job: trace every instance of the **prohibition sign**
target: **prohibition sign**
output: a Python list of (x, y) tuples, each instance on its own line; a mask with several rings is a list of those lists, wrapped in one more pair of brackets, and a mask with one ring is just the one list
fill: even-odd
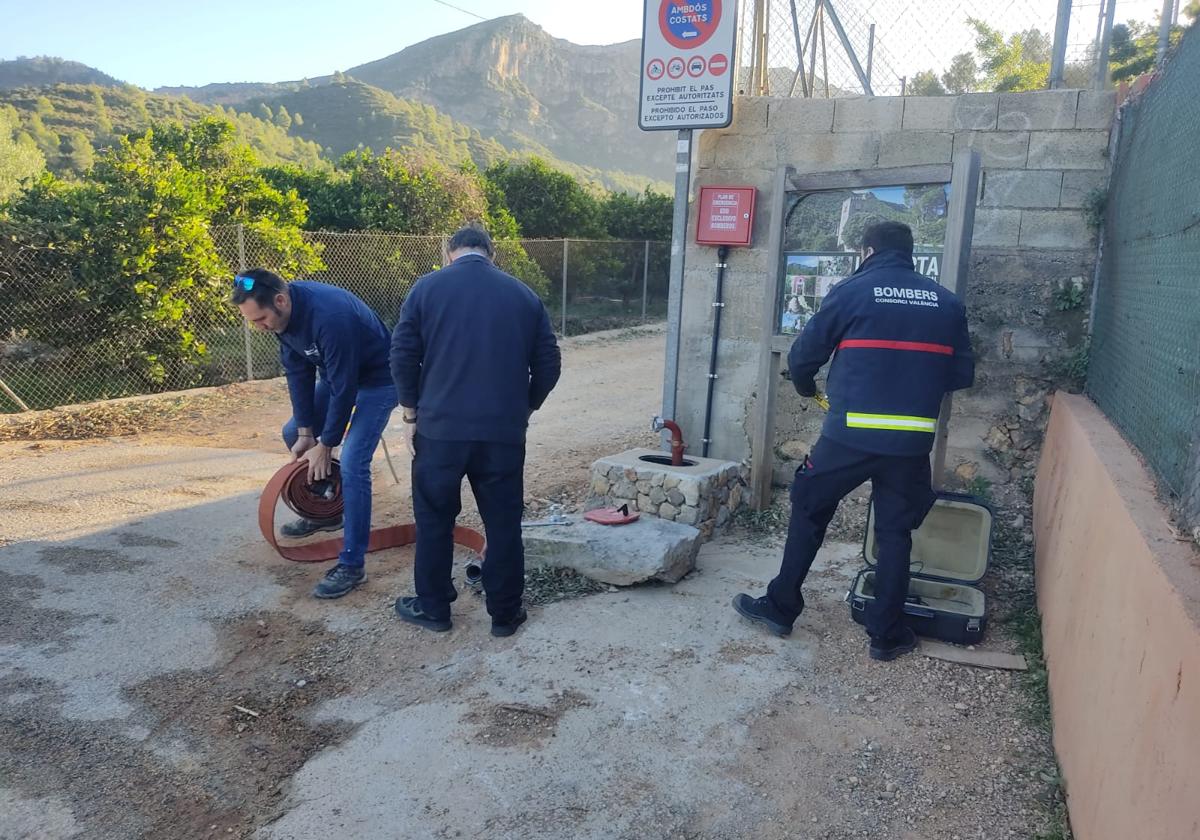
[(685, 64), (682, 58), (674, 57), (667, 63), (667, 74), (672, 79), (679, 79), (684, 75), (685, 69)]
[(661, 79), (664, 74), (665, 70), (664, 62), (660, 59), (653, 59), (648, 64), (646, 70), (647, 76), (652, 80), (656, 81)]
[(662, 0), (660, 7), (659, 20), (660, 29), (668, 44), (680, 49), (689, 49), (697, 47), (709, 40), (716, 31), (721, 19), (722, 7), (722, 0)]
[(728, 65), (727, 57), (724, 54), (718, 53), (710, 58), (708, 62), (708, 67), (711, 74), (715, 76), (723, 75)]
[(704, 74), (707, 67), (705, 59), (699, 56), (694, 56), (688, 60), (687, 67), (688, 75), (694, 78), (698, 78)]

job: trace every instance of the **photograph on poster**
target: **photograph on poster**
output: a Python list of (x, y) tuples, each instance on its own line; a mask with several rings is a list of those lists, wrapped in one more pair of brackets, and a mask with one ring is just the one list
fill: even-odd
[(938, 280), (946, 230), (946, 219), (949, 197), (949, 184), (918, 184), (792, 194), (789, 198), (784, 233), (784, 257), (777, 300), (780, 306), (779, 329), (782, 334), (798, 334), (832, 288), (857, 269), (863, 232), (871, 225), (883, 221), (898, 221), (908, 225), (914, 233), (914, 269), (932, 279)]
[(785, 282), (782, 290), (780, 331), (784, 334), (798, 334), (810, 316), (818, 310), (821, 301), (837, 283), (852, 273), (857, 266), (858, 254), (820, 253), (792, 253), (785, 256)]

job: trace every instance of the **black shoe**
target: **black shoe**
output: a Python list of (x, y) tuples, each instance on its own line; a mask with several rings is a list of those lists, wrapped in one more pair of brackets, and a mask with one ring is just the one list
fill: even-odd
[(749, 620), (763, 625), (773, 633), (781, 637), (787, 637), (792, 631), (793, 627), (791, 623), (785, 623), (774, 617), (774, 611), (765, 597), (755, 599), (746, 594), (738, 594), (732, 601), (733, 607), (740, 615)]
[(283, 536), (295, 538), (304, 537), (320, 531), (337, 531), (343, 527), (343, 518), (339, 516), (333, 519), (325, 520), (313, 520), (301, 518), (293, 522), (286, 523), (280, 527), (280, 531)]
[(522, 606), (512, 619), (502, 622), (492, 619), (491, 635), (495, 637), (507, 637), (512, 636), (521, 625), (527, 620), (528, 616), (527, 612)]
[(891, 661), (902, 655), (910, 652), (917, 648), (919, 643), (916, 634), (911, 628), (904, 627), (898, 636), (892, 639), (871, 639), (869, 650), (870, 658), (880, 661)]
[(445, 632), (451, 630), (452, 624), (451, 619), (436, 619), (426, 614), (420, 607), (418, 597), (400, 597), (395, 603), (395, 611), (402, 620), (436, 632)]
[(313, 597), (320, 599), (335, 599), (344, 596), (366, 581), (365, 571), (363, 567), (355, 567), (339, 564), (329, 570), (324, 577), (313, 590)]

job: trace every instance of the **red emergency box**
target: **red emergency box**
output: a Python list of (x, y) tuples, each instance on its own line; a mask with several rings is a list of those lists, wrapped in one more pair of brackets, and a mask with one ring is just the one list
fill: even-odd
[(754, 187), (705, 186), (700, 189), (696, 242), (705, 245), (750, 246), (756, 191)]

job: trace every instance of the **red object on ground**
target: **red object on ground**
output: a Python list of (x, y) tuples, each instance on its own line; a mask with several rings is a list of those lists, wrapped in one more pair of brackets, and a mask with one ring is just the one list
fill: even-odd
[[(260, 531), (268, 543), (285, 559), (305, 563), (321, 562), (336, 559), (343, 546), (343, 538), (335, 538), (294, 546), (280, 546), (275, 534), (274, 519), (277, 503), (281, 498), (289, 509), (303, 517), (311, 519), (328, 519), (342, 514), (343, 506), (339, 465), (334, 461), (330, 478), (335, 490), (332, 499), (314, 493), (307, 481), (307, 462), (300, 461), (285, 465), (271, 477), (260, 498), (258, 516)], [(367, 553), (412, 544), (416, 542), (416, 528), (414, 524), (404, 524), (371, 530)], [(454, 542), (476, 552), (482, 559), (486, 548), (485, 537), (474, 530), (457, 526), (453, 534)]]
[(586, 512), (583, 518), (604, 525), (622, 525), (631, 523), (639, 519), (640, 513), (623, 513), (621, 509), (609, 507)]

